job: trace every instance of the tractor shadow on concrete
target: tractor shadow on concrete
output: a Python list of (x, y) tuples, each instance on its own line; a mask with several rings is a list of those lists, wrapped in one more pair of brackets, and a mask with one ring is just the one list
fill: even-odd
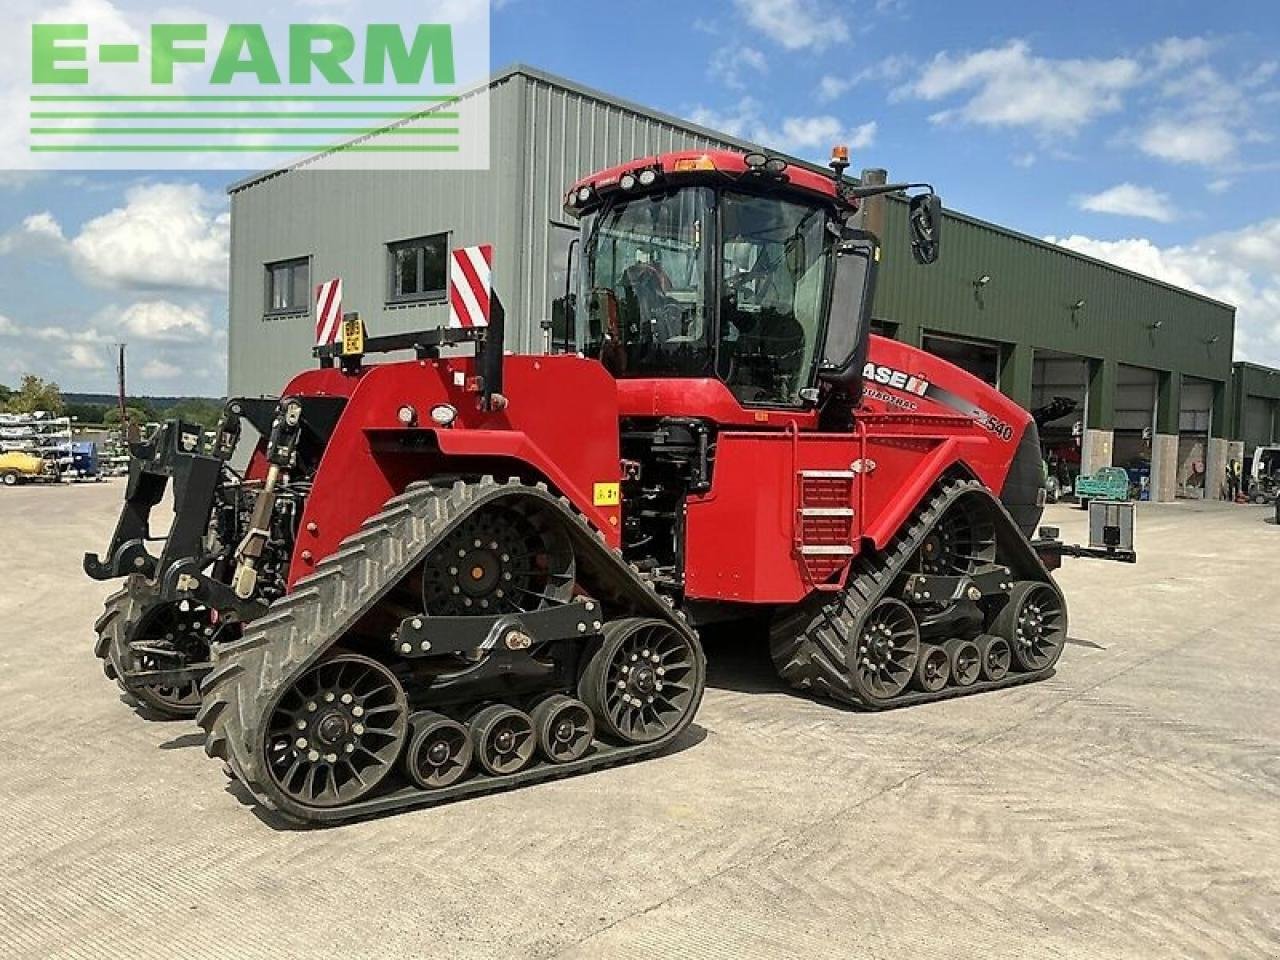
[(721, 624), (709, 625), (700, 629), (700, 635), (707, 658), (708, 670), (707, 683), (709, 687), (747, 693), (795, 692), (778, 677), (770, 656), (767, 624), (759, 619)]

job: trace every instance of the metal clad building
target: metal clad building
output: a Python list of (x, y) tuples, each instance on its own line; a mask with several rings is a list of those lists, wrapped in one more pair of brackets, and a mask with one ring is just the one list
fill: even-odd
[(1280, 443), (1280, 370), (1242, 362), (1233, 366), (1232, 404), (1230, 434), (1242, 442), (1245, 456), (1251, 456), (1254, 449), (1259, 446)]
[[(299, 292), (333, 276), (344, 279), (344, 310), (358, 310), (375, 336), (447, 323), (447, 293), (431, 277), (442, 249), (485, 242), (494, 243), (494, 288), (507, 307), (509, 349), (539, 352), (552, 299), (564, 292), (566, 255), (575, 231), (561, 211), (562, 191), (580, 175), (639, 156), (678, 149), (755, 146), (519, 65), (496, 76), (489, 84), (492, 170), (422, 173), (319, 172), (298, 166), (247, 180), (231, 188), (232, 221), (229, 389), (234, 396), (277, 392), (290, 373), (310, 363), (311, 299)], [(1152, 485), (1162, 500), (1199, 482), (1210, 491), (1226, 460), (1228, 433), (1252, 422), (1230, 390), (1234, 308), (949, 210), (941, 260), (929, 268), (916, 267), (907, 253), (905, 204), (892, 197), (885, 210), (884, 263), (874, 314), (885, 332), (954, 359), (1030, 407), (1062, 394), (1077, 399), (1084, 468), (1145, 457), (1154, 461)]]

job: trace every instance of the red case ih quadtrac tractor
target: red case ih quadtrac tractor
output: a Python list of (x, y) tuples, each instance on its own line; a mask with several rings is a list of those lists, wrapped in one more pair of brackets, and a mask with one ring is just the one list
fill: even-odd
[[(566, 210), (581, 222), (570, 342), (561, 354), (504, 357), (500, 306), (489, 325), (368, 339), (360, 356), (319, 347), (320, 367), (295, 376), (278, 399), (232, 399), (212, 444), (193, 425), (172, 422), (135, 450), (126, 503), (106, 558), (85, 557), (95, 578), (128, 577), (96, 625), (106, 673), (155, 713), (199, 717), (209, 749), (264, 804), (297, 821), (331, 821), (541, 781), (658, 753), (690, 724), (702, 698), (706, 667), (696, 628), (708, 622), (769, 616), (776, 669), (793, 686), (868, 709), (888, 708), (1039, 679), (1051, 672), (1066, 639), (1066, 606), (1044, 563), (1054, 544), (1028, 541), (1041, 513), (1041, 455), (1032, 417), (989, 386), (921, 350), (868, 335), (879, 250), (875, 237), (848, 225), (862, 198), (902, 186), (864, 188), (806, 169), (763, 155), (691, 152), (644, 158), (584, 179), (567, 193)], [(912, 252), (924, 264), (936, 259), (941, 206), (931, 191), (911, 199)], [(176, 516), (159, 557), (147, 553), (148, 514), (173, 479)], [(242, 475), (228, 465), (245, 419), (263, 436)], [(366, 365), (362, 354), (409, 349), (416, 359)]]

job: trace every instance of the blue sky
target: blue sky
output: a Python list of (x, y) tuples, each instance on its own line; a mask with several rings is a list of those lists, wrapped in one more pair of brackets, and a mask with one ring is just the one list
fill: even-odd
[[(491, 15), (492, 64), (524, 62), (635, 101), (804, 156), (823, 159), (833, 141), (852, 143), (854, 168), (884, 165), (895, 178), (926, 179), (936, 184), (949, 206), (1232, 302), (1239, 307), (1238, 357), (1280, 366), (1280, 4), (1268, 2), (930, 3), (923, 0), (870, 0), (858, 4), (811, 0), (713, 0), (620, 5), (582, 0), (504, 0)], [(226, 186), (237, 174), (20, 174), (0, 172), (0, 382), (13, 383), (25, 370), (56, 378), (67, 390), (110, 390), (109, 343), (122, 338), (131, 342), (133, 387), (141, 392), (221, 394), (225, 378)]]

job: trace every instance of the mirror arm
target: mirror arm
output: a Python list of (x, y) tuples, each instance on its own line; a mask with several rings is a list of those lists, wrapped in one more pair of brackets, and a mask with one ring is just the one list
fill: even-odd
[(886, 184), (855, 187), (851, 186), (843, 188), (843, 192), (846, 197), (854, 199), (861, 199), (918, 188), (925, 188), (930, 194), (934, 193), (933, 185), (926, 183), (898, 183), (896, 184)]

